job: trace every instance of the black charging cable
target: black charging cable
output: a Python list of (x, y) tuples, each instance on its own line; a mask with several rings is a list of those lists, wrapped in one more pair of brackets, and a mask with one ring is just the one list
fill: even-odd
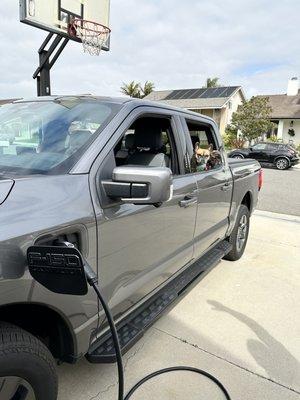
[(210, 374), (197, 368), (181, 366), (172, 367), (153, 372), (139, 381), (128, 393), (124, 398), (124, 372), (121, 348), (120, 345), (117, 331), (113, 316), (108, 306), (99, 289), (97, 276), (91, 267), (86, 263), (84, 268), (86, 273), (88, 283), (93, 287), (104, 310), (110, 329), (115, 350), (117, 363), (119, 383), (118, 386), (118, 400), (129, 400), (132, 396), (143, 384), (157, 376), (173, 372), (182, 371), (190, 372), (204, 376), (218, 386), (221, 391), (224, 395), (226, 400), (231, 400), (231, 399), (227, 391), (220, 381)]

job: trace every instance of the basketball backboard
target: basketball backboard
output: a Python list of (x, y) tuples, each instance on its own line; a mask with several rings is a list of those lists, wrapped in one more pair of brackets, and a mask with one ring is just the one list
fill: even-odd
[[(76, 18), (92, 21), (109, 27), (110, 0), (20, 0), (20, 21), (49, 32), (59, 34), (65, 37), (79, 42), (81, 41), (78, 37), (71, 35), (69, 31), (70, 23)], [(102, 46), (102, 50), (109, 50), (110, 45), (109, 40)]]

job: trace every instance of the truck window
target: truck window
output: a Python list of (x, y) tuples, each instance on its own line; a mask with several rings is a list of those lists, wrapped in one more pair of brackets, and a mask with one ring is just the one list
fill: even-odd
[(202, 124), (199, 122), (186, 120), (187, 127), (192, 144), (193, 153), (188, 155), (190, 160), (189, 165), (186, 166), (186, 173), (204, 173), (211, 170), (221, 168), (223, 163), (221, 154), (218, 149), (214, 134), (211, 126), (207, 124)]
[(112, 104), (94, 100), (87, 100), (75, 97), (64, 97), (53, 100), (30, 102), (21, 102), (3, 106), (0, 110), (0, 172), (9, 176), (20, 175), (47, 174), (57, 174), (66, 173), (75, 164), (86, 148), (102, 130), (120, 109), (119, 105)]
[(178, 168), (177, 155), (172, 128), (171, 118), (150, 117), (146, 116), (138, 119), (128, 128), (114, 149), (115, 162), (116, 166), (127, 165), (137, 165), (163, 167), (167, 167), (171, 169), (174, 174), (177, 174)]

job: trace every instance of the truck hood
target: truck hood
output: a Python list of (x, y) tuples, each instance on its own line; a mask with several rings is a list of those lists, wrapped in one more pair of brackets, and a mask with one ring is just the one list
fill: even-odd
[(7, 199), (14, 185), (14, 180), (10, 179), (0, 179), (0, 205)]

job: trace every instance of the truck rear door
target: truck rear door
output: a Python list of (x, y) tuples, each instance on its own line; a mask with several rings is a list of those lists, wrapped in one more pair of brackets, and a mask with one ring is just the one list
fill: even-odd
[[(186, 134), (187, 146), (187, 152), (186, 157), (190, 159), (190, 171), (186, 171), (188, 176), (193, 176), (197, 182), (197, 200), (198, 204), (197, 217), (195, 232), (195, 245), (194, 256), (198, 257), (201, 255), (213, 245), (224, 238), (229, 224), (229, 215), (231, 204), (233, 185), (232, 175), (217, 135), (217, 127), (208, 120), (195, 119), (189, 116), (182, 116), (181, 120)], [(217, 158), (210, 163), (208, 156), (212, 159), (213, 154)]]
[[(173, 187), (174, 191), (172, 199), (158, 207), (143, 205), (126, 204), (121, 202), (111, 201), (102, 191), (94, 200), (98, 229), (98, 256), (100, 281), (106, 297), (110, 302), (115, 315), (119, 315), (134, 305), (164, 282), (191, 260), (193, 256), (193, 243), (197, 206), (197, 185), (194, 175), (187, 176), (182, 172), (184, 135), (179, 117), (173, 116), (172, 112), (150, 107), (141, 107), (132, 112), (115, 133), (100, 155), (102, 160), (95, 178), (95, 184), (101, 186), (101, 180), (111, 179), (113, 170), (115, 166), (132, 164), (149, 165), (149, 153), (154, 153), (151, 166), (168, 166), (173, 172)], [(149, 137), (153, 134), (153, 140)]]

